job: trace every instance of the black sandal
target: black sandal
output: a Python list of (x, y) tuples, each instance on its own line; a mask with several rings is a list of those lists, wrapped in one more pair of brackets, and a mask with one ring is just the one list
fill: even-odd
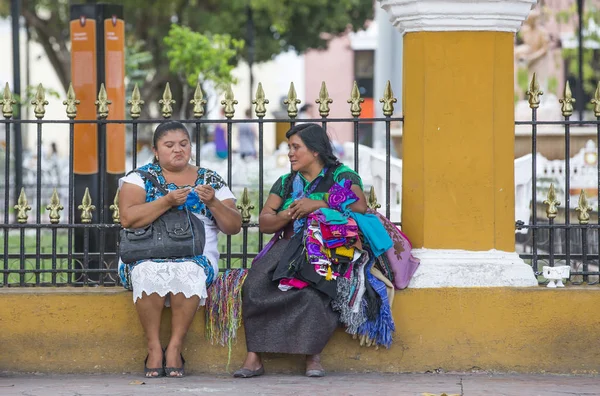
[[(166, 377), (173, 378), (181, 378), (185, 376), (184, 367), (185, 363), (185, 359), (184, 359), (182, 354), (180, 354), (180, 355), (182, 362), (182, 366), (178, 368), (172, 367), (166, 367), (164, 368), (165, 374)], [(177, 375), (171, 375), (175, 373)]]
[[(149, 355), (147, 355), (145, 360), (144, 363), (144, 374), (145, 378), (155, 378), (164, 377), (165, 375), (165, 371), (164, 364), (165, 360), (164, 355), (165, 351), (163, 348), (163, 364), (164, 365), (159, 368), (148, 368), (147, 365), (147, 361), (149, 357)], [(148, 375), (148, 373), (154, 373), (155, 371), (158, 375)]]

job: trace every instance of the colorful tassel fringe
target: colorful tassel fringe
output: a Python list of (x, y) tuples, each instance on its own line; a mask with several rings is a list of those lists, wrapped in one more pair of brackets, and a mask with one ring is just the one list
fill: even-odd
[(206, 337), (213, 345), (217, 343), (223, 346), (227, 345), (228, 349), (228, 354), (227, 371), (229, 367), (232, 349), (242, 317), (242, 307), (241, 292), (244, 281), (247, 275), (247, 269), (232, 269), (218, 275), (209, 289), (206, 304)]

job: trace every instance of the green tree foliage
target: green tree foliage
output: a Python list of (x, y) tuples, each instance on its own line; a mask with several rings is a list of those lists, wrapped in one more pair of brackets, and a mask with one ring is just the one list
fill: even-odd
[[(173, 60), (168, 57), (169, 50), (164, 38), (168, 36), (172, 22), (188, 27), (190, 33), (197, 32), (207, 37), (229, 37), (230, 49), (237, 51), (235, 57), (226, 61), (234, 65), (251, 54), (255, 62), (270, 60), (279, 53), (292, 49), (300, 53), (310, 48), (325, 48), (330, 39), (345, 32), (363, 28), (366, 21), (373, 17), (374, 1), (361, 0), (130, 0), (102, 0), (106, 3), (123, 4), (127, 34), (126, 45), (152, 56), (152, 62), (142, 62), (140, 66), (147, 77), (145, 83), (140, 85), (142, 96), (147, 99), (159, 97), (166, 82), (170, 82), (174, 97), (179, 105), (183, 98), (183, 87), (176, 75), (182, 72), (180, 59), (176, 62), (179, 66), (173, 71)], [(34, 39), (42, 45), (64, 88), (68, 87), (70, 78), (69, 31), (68, 25), (69, 17), (68, 0), (22, 0), (22, 13)], [(248, 6), (252, 9), (254, 35), (251, 43), (247, 41)], [(6, 17), (10, 9), (10, 0), (0, 0), (0, 12)], [(248, 50), (240, 51), (240, 44), (244, 39)], [(186, 75), (189, 70), (188, 65), (184, 67)]]
[(167, 56), (170, 63), (170, 70), (176, 73), (183, 82), (187, 82), (191, 86), (195, 86), (199, 78), (203, 81), (213, 81), (218, 88), (223, 88), (228, 84), (235, 82), (231, 74), (234, 67), (231, 61), (244, 46), (244, 41), (233, 39), (228, 34), (203, 34), (196, 32), (185, 26), (172, 24), (169, 33), (164, 39), (167, 49)]
[(180, 111), (180, 118), (185, 118), (186, 110), (190, 97), (190, 86), (194, 88), (199, 80), (202, 87), (209, 80), (217, 89), (222, 90), (229, 84), (235, 83), (232, 73), (234, 66), (232, 61), (244, 46), (244, 41), (233, 39), (228, 34), (203, 34), (196, 32), (185, 26), (172, 24), (169, 33), (164, 39), (167, 49), (167, 54), (171, 71), (177, 74), (182, 85), (182, 107)]

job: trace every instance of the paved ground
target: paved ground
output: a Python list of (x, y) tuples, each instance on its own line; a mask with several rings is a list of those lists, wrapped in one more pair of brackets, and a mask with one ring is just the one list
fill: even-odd
[(0, 396), (30, 396), (53, 395), (65, 396), (134, 395), (259, 395), (351, 395), (438, 396), (442, 394), (472, 396), (484, 395), (489, 396), (581, 396), (600, 395), (600, 377), (584, 376), (480, 374), (367, 374), (333, 373), (323, 378), (306, 378), (299, 375), (266, 375), (262, 377), (243, 380), (227, 376), (203, 375), (192, 375), (179, 379), (145, 379), (140, 375), (28, 375), (0, 373)]

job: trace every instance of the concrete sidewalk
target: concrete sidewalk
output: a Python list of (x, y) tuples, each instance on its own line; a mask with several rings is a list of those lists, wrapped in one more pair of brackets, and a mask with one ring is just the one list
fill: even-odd
[(165, 395), (169, 394), (196, 395), (365, 395), (421, 396), (428, 393), (437, 396), (442, 394), (472, 396), (529, 396), (600, 395), (600, 377), (584, 376), (487, 374), (482, 373), (420, 374), (377, 374), (332, 373), (323, 378), (306, 378), (300, 375), (276, 374), (249, 379), (236, 379), (223, 375), (192, 375), (179, 379), (146, 379), (139, 375), (28, 375), (1, 373), (0, 378), (0, 396), (30, 396), (53, 395), (65, 396), (134, 395)]

